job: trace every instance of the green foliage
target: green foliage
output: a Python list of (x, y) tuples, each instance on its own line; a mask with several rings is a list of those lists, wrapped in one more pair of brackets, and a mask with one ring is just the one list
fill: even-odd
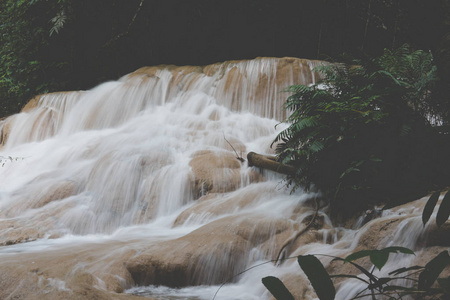
[(48, 76), (59, 72), (64, 68), (64, 61), (60, 61), (57, 56), (53, 54), (54, 45), (51, 45), (49, 34), (52, 30), (58, 32), (67, 18), (62, 18), (60, 13), (66, 6), (66, 1), (53, 0), (49, 1), (37, 0), (24, 0), (20, 1), (10, 0), (0, 1), (0, 42), (1, 46), (0, 51), (0, 96), (1, 100), (0, 117), (17, 112), (30, 98), (37, 94), (59, 89), (63, 83), (54, 78)]
[(430, 261), (426, 265), (423, 271), (419, 274), (418, 289), (421, 290), (426, 290), (430, 289), (440, 274), (450, 263), (450, 257), (448, 251), (443, 251)]
[(450, 214), (450, 193), (448, 192), (447, 192), (442, 201), (436, 217), (436, 223), (438, 227), (439, 227), (445, 223), (449, 218)]
[(422, 213), (422, 221), (424, 225), (427, 223), (431, 216), (435, 206), (436, 205), (440, 195), (440, 192), (437, 192), (433, 193), (427, 202)]
[(272, 276), (269, 276), (262, 279), (262, 282), (264, 285), (271, 293), (276, 299), (290, 300), (294, 300), (295, 299), (293, 296), (285, 286), (282, 282), (282, 281), (277, 278)]
[(370, 261), (374, 264), (372, 265), (376, 266), (380, 271), (386, 263), (389, 257), (389, 253), (398, 253), (398, 252), (406, 254), (411, 254), (415, 255), (413, 251), (407, 248), (401, 247), (388, 247), (380, 250), (363, 250), (352, 254), (348, 256), (343, 260), (346, 262), (350, 262), (356, 260), (360, 258), (370, 256)]
[(330, 300), (334, 299), (335, 295), (335, 289), (331, 279), (328, 275), (327, 271), (316, 257), (312, 255), (307, 255), (305, 256), (298, 256), (297, 261), (300, 266), (307, 276), (316, 292), (319, 299), (324, 300)]
[(448, 136), (443, 128), (433, 126), (428, 120), (431, 115), (439, 115), (440, 111), (431, 105), (433, 96), (432, 90), (437, 80), (436, 70), (431, 53), (419, 50), (411, 51), (408, 46), (404, 46), (395, 51), (386, 50), (381, 57), (364, 61), (354, 61), (354, 65), (342, 64), (327, 64), (317, 68), (323, 75), (323, 81), (310, 86), (292, 86), (287, 90), (293, 94), (287, 99), (286, 108), (293, 113), (285, 120), (291, 125), (279, 134), (275, 140), (278, 157), (281, 162), (295, 166), (298, 172), (287, 179), (294, 189), (300, 186), (308, 190), (314, 188), (320, 190), (335, 208), (351, 213), (367, 204), (383, 201), (395, 201), (401, 198), (414, 197), (430, 188), (432, 184), (440, 183), (442, 172), (435, 172), (449, 149)]
[[(449, 218), (450, 214), (450, 192), (447, 192), (444, 197), (437, 213), (436, 219), (436, 223), (438, 227), (442, 226)], [(440, 196), (440, 192), (434, 192), (430, 197), (427, 202), (423, 211), (422, 216), (423, 226), (427, 223), (431, 216)]]
[[(358, 299), (366, 296), (370, 296), (375, 299), (380, 296), (384, 296), (391, 300), (402, 299), (406, 296), (411, 295), (446, 297), (450, 296), (448, 283), (450, 278), (438, 278), (441, 273), (446, 267), (450, 265), (450, 257), (448, 251), (444, 251), (439, 254), (424, 266), (417, 266), (405, 267), (394, 270), (388, 274), (391, 277), (378, 277), (373, 274), (374, 268), (369, 271), (353, 261), (363, 258), (369, 257), (372, 263), (379, 269), (383, 268), (387, 262), (390, 253), (394, 253), (415, 254), (412, 250), (401, 247), (390, 247), (379, 250), (365, 250), (356, 252), (350, 255), (345, 258), (333, 257), (335, 261), (340, 261), (344, 263), (350, 263), (361, 272), (364, 277), (347, 274), (343, 274), (329, 275), (320, 261), (314, 255), (298, 256), (298, 261), (301, 268), (307, 276), (317, 295), (320, 300), (331, 300), (335, 298), (335, 289), (332, 282), (332, 278), (343, 278), (359, 280), (364, 283), (365, 288), (358, 292), (352, 299)], [(263, 279), (263, 283), (269, 281), (274, 282), (276, 286), (285, 289), (284, 293), (290, 293), (281, 281), (274, 277), (267, 277)], [(412, 283), (411, 286), (396, 285), (398, 280), (405, 280)], [(276, 299), (280, 300), (285, 299), (292, 299), (280, 297), (276, 294), (272, 293)], [(437, 280), (439, 288), (431, 288)]]
[(64, 10), (59, 11), (55, 17), (51, 19), (51, 21), (53, 24), (53, 25), (50, 30), (49, 34), (50, 36), (54, 33), (56, 32), (58, 34), (61, 29), (63, 28), (66, 21), (67, 17)]

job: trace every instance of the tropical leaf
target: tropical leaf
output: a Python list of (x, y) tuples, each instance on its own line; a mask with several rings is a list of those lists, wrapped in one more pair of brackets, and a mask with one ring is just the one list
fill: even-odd
[(370, 255), (370, 259), (373, 264), (380, 270), (381, 270), (386, 263), (389, 257), (389, 252), (384, 251), (380, 250), (374, 250)]
[(353, 253), (347, 256), (344, 260), (346, 262), (348, 262), (356, 260), (360, 258), (366, 257), (371, 255), (369, 254), (371, 254), (373, 250), (362, 250)]
[(295, 300), (293, 296), (285, 286), (282, 282), (282, 281), (277, 278), (272, 276), (269, 276), (262, 279), (262, 282), (264, 285), (277, 300)]
[(415, 255), (413, 251), (407, 248), (401, 247), (397, 247), (389, 247), (379, 250), (362, 250), (351, 254), (344, 259), (345, 262), (349, 262), (365, 257), (369, 256), (371, 262), (380, 270), (386, 263), (389, 257), (389, 253), (398, 253), (398, 252), (406, 254), (411, 254)]
[(298, 263), (307, 276), (317, 295), (320, 300), (333, 300), (335, 296), (335, 289), (330, 277), (328, 273), (325, 269), (322, 264), (315, 256), (311, 255), (301, 256), (301, 255), (297, 257)]
[(431, 216), (435, 206), (439, 198), (440, 194), (440, 192), (436, 192), (432, 194), (428, 200), (423, 210), (422, 215), (422, 220), (424, 226), (427, 223)]
[(437, 214), (436, 219), (436, 223), (438, 227), (439, 227), (445, 223), (448, 219), (450, 215), (450, 192), (447, 192), (442, 201)]
[(419, 277), (418, 288), (421, 290), (426, 290), (430, 288), (436, 280), (440, 274), (450, 263), (450, 257), (448, 251), (443, 251), (437, 255), (437, 256), (427, 263), (424, 270), (420, 273)]

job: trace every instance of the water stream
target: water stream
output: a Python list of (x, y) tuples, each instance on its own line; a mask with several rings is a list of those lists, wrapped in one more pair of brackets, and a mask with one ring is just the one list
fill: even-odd
[[(273, 154), (270, 144), (285, 125), (276, 126), (286, 115), (283, 104), (288, 94), (282, 91), (293, 83), (311, 84), (318, 76), (310, 70), (320, 62), (295, 59), (261, 58), (247, 61), (229, 62), (202, 67), (183, 67), (167, 66), (144, 68), (113, 82), (108, 82), (88, 91), (49, 94), (41, 96), (23, 112), (7, 119), (0, 124), (7, 141), (0, 150), (3, 165), (0, 170), (0, 268), (2, 289), (0, 299), (69, 299), (84, 295), (82, 299), (134, 299), (133, 295), (158, 299), (212, 299), (217, 292), (216, 299), (263, 299), (271, 297), (261, 283), (261, 277), (273, 275), (292, 283), (306, 282), (294, 260), (286, 260), (279, 268), (267, 262), (236, 277), (232, 275), (275, 257), (282, 243), (303, 226), (302, 220), (313, 212), (314, 206), (310, 201), (316, 196), (299, 190), (292, 194), (279, 174), (248, 167), (247, 162), (240, 162), (235, 156), (245, 157), (251, 151), (263, 154)], [(323, 225), (303, 236), (288, 254), (319, 253), (340, 256), (357, 249), (370, 224), (357, 231), (335, 227), (322, 210)], [(387, 212), (376, 222), (384, 222), (390, 232), (374, 245), (397, 245), (414, 248), (428, 229), (422, 229), (419, 216), (420, 206)], [(353, 283), (342, 283), (337, 299), (348, 299), (359, 288)], [(315, 298), (305, 283), (296, 293), (302, 299)], [(396, 264), (387, 268), (386, 272), (402, 263), (407, 264), (412, 260), (399, 256)], [(231, 277), (230, 283), (218, 289), (221, 283)]]

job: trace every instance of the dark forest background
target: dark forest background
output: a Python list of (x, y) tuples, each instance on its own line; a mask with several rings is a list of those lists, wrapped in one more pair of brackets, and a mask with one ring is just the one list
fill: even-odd
[(414, 48), (432, 52), (441, 78), (440, 87), (442, 95), (446, 95), (450, 82), (450, 0), (251, 0), (10, 0), (0, 0), (0, 117), (15, 113), (34, 95), (54, 91), (88, 89), (104, 81), (116, 79), (143, 66), (165, 64), (188, 65), (203, 65), (227, 60), (250, 59), (261, 56), (283, 57), (292, 56), (301, 58), (338, 60), (343, 56), (355, 57), (380, 55), (384, 48), (395, 48), (405, 43)]

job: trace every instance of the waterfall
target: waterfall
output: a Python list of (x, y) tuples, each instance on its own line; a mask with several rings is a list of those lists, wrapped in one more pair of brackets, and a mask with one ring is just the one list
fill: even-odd
[[(278, 267), (266, 263), (239, 276), (234, 275), (260, 263), (274, 258), (284, 241), (303, 228), (314, 207), (311, 202), (316, 195), (299, 190), (291, 194), (281, 175), (252, 168), (236, 158), (252, 151), (264, 154), (273, 154), (270, 144), (285, 125), (279, 123), (287, 116), (283, 104), (288, 95), (284, 90), (291, 84), (313, 84), (319, 75), (311, 70), (321, 62), (290, 58), (260, 58), (246, 61), (233, 61), (200, 67), (172, 65), (142, 68), (115, 81), (104, 83), (88, 91), (55, 93), (36, 96), (20, 113), (1, 121), (0, 220), (0, 274), (8, 274), (8, 278), (1, 277), (0, 299), (12, 299), (16, 297), (44, 299), (69, 299), (85, 294), (87, 299), (132, 299), (132, 294), (156, 299), (211, 299), (217, 291), (216, 299), (264, 299), (270, 296), (260, 282), (262, 277), (272, 275), (282, 278), (303, 299), (315, 297), (294, 261), (288, 260)], [(389, 211), (382, 217), (354, 230), (334, 227), (324, 211), (319, 211), (324, 224), (299, 238), (288, 251), (290, 255), (317, 253), (342, 256), (369, 244), (375, 247), (400, 243), (413, 232), (417, 233), (406, 247), (417, 248), (425, 240), (430, 228), (420, 228), (419, 208)], [(343, 283), (337, 295), (343, 299), (354, 293), (356, 287)], [(377, 225), (390, 234), (383, 240), (374, 240), (373, 231)], [(220, 284), (227, 280), (228, 284), (218, 290)]]

